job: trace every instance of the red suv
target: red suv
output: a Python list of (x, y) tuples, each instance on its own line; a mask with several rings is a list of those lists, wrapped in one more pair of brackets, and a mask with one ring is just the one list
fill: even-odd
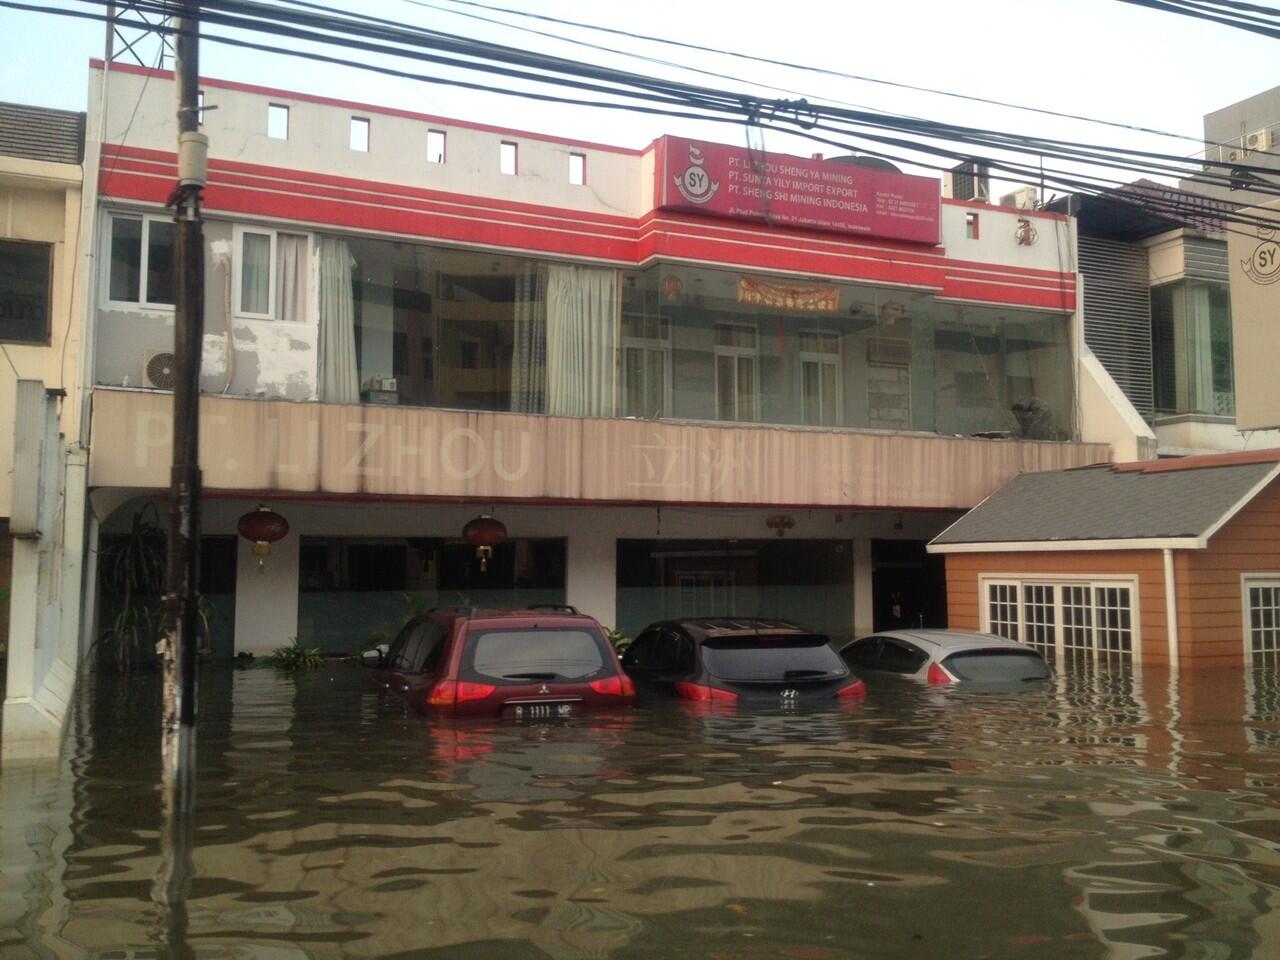
[(421, 712), (543, 719), (569, 717), (583, 710), (631, 704), (635, 693), (598, 621), (568, 606), (557, 605), (510, 611), (449, 608), (432, 610), (409, 621), (386, 652), (368, 651), (362, 658), (382, 686)]

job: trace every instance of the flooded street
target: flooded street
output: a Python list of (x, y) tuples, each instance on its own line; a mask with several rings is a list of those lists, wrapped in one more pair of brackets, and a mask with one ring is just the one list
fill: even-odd
[[(1227, 671), (1172, 688), (1164, 674), (1067, 679), (1047, 689), (997, 695), (882, 684), (858, 707), (815, 713), (701, 713), (669, 703), (548, 726), (425, 720), (379, 698), (346, 662), (292, 677), (269, 670), (205, 671), (187, 955), (282, 960), (307, 957), (576, 958), (708, 958), (1157, 957), (1272, 957), (1280, 946), (1280, 922), (1272, 916), (1280, 879), (1280, 680)], [(101, 678), (80, 697), (66, 754), (58, 768), (11, 766), (0, 772), (0, 958), (155, 957), (165, 920), (151, 893), (159, 856), (159, 759), (156, 678)]]

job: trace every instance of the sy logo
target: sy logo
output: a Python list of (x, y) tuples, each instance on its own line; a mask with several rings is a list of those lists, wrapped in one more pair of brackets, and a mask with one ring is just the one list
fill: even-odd
[(704, 168), (706, 161), (698, 147), (689, 145), (689, 165), (683, 173), (672, 178), (681, 195), (688, 201), (695, 204), (703, 204), (712, 199), (719, 187), (719, 182), (713, 180)]
[(1260, 242), (1248, 259), (1240, 262), (1246, 274), (1253, 282), (1264, 285), (1274, 283), (1280, 279), (1280, 242), (1276, 242), (1276, 229), (1259, 227), (1258, 232)]

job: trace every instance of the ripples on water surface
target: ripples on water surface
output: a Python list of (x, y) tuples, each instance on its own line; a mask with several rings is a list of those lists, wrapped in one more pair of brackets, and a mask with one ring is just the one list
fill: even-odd
[[(188, 940), (194, 957), (280, 960), (309, 957), (536, 958), (660, 958), (820, 960), (841, 957), (1211, 958), (1280, 956), (1280, 923), (1273, 911), (1280, 875), (1280, 684), (1275, 677), (1212, 673), (1173, 692), (1164, 676), (1081, 678), (1018, 694), (943, 692), (907, 686), (874, 687), (864, 707), (829, 713), (700, 714), (668, 704), (550, 726), (435, 722), (408, 715), (363, 688), (359, 668), (344, 663), (292, 679), (266, 670), (207, 673), (203, 680), (196, 829)], [(150, 885), (158, 863), (160, 800), (154, 679), (101, 678), (82, 698), (66, 757), (57, 770), (9, 765), (0, 774), (0, 957), (155, 958), (160, 921)]]

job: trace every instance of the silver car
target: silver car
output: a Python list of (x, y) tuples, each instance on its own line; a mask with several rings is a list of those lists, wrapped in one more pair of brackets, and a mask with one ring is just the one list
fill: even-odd
[(846, 662), (860, 673), (877, 671), (905, 676), (939, 685), (954, 683), (1009, 684), (1047, 680), (1054, 674), (1039, 652), (1029, 646), (993, 634), (941, 629), (909, 629), (882, 632), (856, 640), (843, 647), (840, 654)]

